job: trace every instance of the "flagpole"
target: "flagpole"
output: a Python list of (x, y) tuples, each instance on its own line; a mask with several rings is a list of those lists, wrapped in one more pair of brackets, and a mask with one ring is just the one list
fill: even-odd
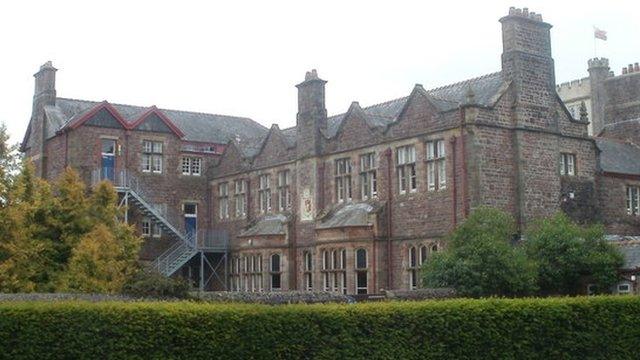
[(594, 58), (597, 58), (597, 43), (595, 35), (596, 28), (594, 24), (593, 29), (594, 33), (593, 37), (594, 49)]

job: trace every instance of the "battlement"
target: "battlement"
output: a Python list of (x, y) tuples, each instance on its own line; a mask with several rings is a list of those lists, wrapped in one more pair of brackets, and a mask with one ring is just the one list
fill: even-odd
[(564, 82), (556, 85), (556, 88), (559, 93), (563, 90), (569, 89), (577, 87), (588, 86), (590, 85), (589, 78), (590, 77), (586, 77), (584, 78), (578, 79), (567, 82)]
[(538, 14), (534, 12), (529, 12), (529, 9), (525, 7), (521, 9), (519, 8), (514, 7), (510, 7), (508, 16), (516, 16), (526, 18), (532, 20), (541, 22), (543, 21), (542, 16), (541, 14)]
[(589, 69), (599, 67), (604, 67), (608, 68), (609, 66), (609, 61), (608, 59), (603, 57), (604, 58), (593, 58), (588, 60), (588, 67)]

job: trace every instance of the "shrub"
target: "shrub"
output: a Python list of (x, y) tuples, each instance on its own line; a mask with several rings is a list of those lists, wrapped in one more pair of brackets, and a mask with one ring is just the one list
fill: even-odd
[(274, 305), (285, 304), (301, 304), (324, 303), (351, 303), (356, 302), (352, 296), (330, 292), (287, 291), (271, 292), (228, 292), (218, 291), (216, 292), (207, 292), (194, 294), (194, 296), (203, 301), (210, 302), (214, 302), (227, 303), (231, 302), (240, 303), (253, 303)]
[(327, 359), (412, 359), (435, 358), (464, 359), (480, 358), (489, 359), (553, 359), (562, 358), (635, 359), (640, 345), (640, 327), (636, 324), (640, 314), (640, 297), (596, 297), (590, 298), (448, 300), (425, 302), (381, 302), (351, 305), (291, 305), (276, 307), (263, 305), (179, 303), (62, 302), (44, 303), (34, 302), (0, 303), (0, 344), (3, 358), (136, 358)]
[(189, 298), (190, 284), (182, 278), (175, 278), (167, 277), (152, 269), (140, 269), (123, 288), (123, 293), (128, 296), (151, 298), (162, 298), (185, 299)]

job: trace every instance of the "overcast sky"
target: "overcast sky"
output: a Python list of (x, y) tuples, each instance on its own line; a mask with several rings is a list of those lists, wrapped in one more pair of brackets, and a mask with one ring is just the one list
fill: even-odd
[(283, 128), (294, 125), (297, 105), (295, 84), (303, 80), (304, 72), (315, 67), (327, 83), (327, 107), (330, 114), (345, 112), (353, 100), (365, 106), (408, 95), (415, 83), (423, 84), (427, 89), (500, 70), (501, 38), (499, 18), (507, 14), (509, 6), (525, 7), (542, 14), (544, 20), (552, 24), (552, 45), (558, 83), (586, 76), (587, 59), (594, 56), (593, 25), (607, 31), (610, 40), (598, 42), (598, 56), (607, 56), (616, 75), (627, 63), (640, 61), (640, 31), (637, 1), (520, 1), (346, 1), (209, 1), (21, 1), (4, 1), (0, 7), (0, 122), (7, 123), (14, 140), (21, 140), (30, 117), (34, 74), (42, 63), (50, 59), (57, 68), (57, 96), (100, 101), (251, 117), (267, 127), (276, 122)]

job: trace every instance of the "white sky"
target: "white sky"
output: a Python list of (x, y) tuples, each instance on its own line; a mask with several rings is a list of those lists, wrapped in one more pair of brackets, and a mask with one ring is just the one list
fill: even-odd
[(30, 116), (34, 74), (42, 63), (51, 59), (57, 68), (57, 96), (100, 101), (251, 117), (266, 126), (276, 122), (283, 128), (294, 125), (297, 105), (295, 84), (303, 80), (305, 71), (317, 67), (320, 76), (327, 81), (327, 107), (330, 114), (345, 112), (352, 100), (364, 106), (408, 95), (415, 83), (422, 83), (427, 89), (500, 70), (501, 31), (498, 19), (507, 14), (509, 6), (528, 7), (552, 24), (552, 45), (558, 83), (586, 76), (587, 59), (594, 56), (593, 25), (607, 31), (610, 40), (598, 43), (598, 56), (607, 56), (616, 75), (628, 63), (640, 61), (640, 31), (637, 2), (629, 0), (603, 1), (518, 0), (464, 1), (287, 1), (95, 1), (3, 1), (0, 11), (0, 122), (7, 123), (14, 141), (21, 140)]

